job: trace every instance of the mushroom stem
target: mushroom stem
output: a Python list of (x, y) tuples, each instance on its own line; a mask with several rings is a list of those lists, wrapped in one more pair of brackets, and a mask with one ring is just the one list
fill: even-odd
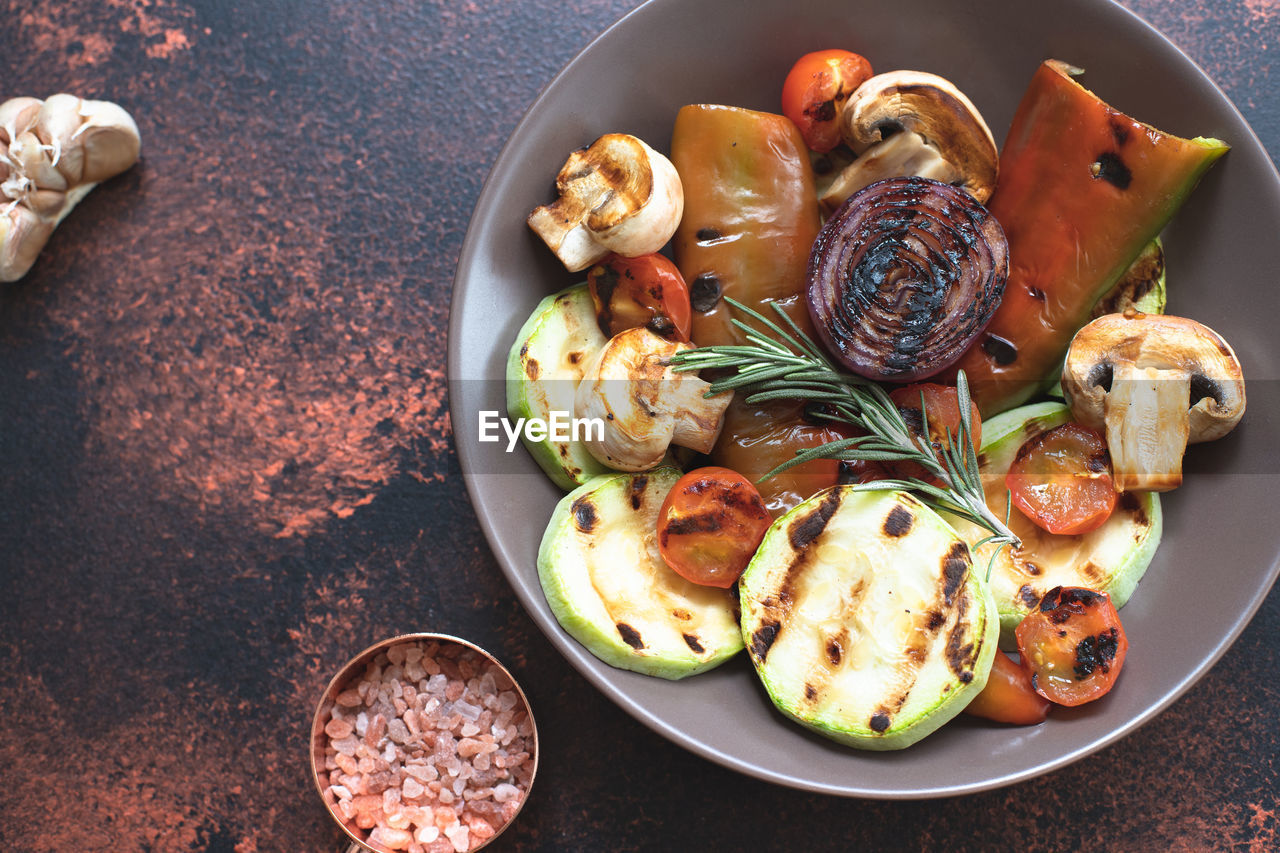
[(1132, 365), (1116, 365), (1105, 405), (1106, 438), (1112, 461), (1115, 491), (1167, 491), (1178, 487), (1182, 480), (1182, 458), (1189, 439), (1189, 407), (1191, 376), (1189, 371), (1162, 369)]

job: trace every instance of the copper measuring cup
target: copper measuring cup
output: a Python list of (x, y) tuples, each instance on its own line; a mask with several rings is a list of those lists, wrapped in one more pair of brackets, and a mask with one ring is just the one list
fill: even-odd
[(497, 838), (515, 821), (528, 798), (536, 774), (540, 753), (536, 724), (525, 693), (510, 672), (489, 652), (461, 638), (438, 633), (420, 632), (394, 636), (368, 647), (342, 666), (325, 688), (312, 721), (310, 740), (309, 759), (313, 781), (327, 811), (351, 842), (346, 849), (346, 853), (395, 853), (382, 846), (369, 841), (368, 832), (349, 823), (337, 810), (336, 798), (329, 790), (329, 772), (325, 767), (328, 736), (325, 731), (338, 695), (359, 680), (368, 665), (378, 654), (398, 645), (419, 642), (436, 642), (443, 648), (467, 649), (475, 653), (484, 661), (496, 667), (510, 682), (519, 702), (515, 708), (527, 713), (532, 731), (532, 771), (516, 812), (489, 837), (471, 845), (469, 851), (480, 850)]

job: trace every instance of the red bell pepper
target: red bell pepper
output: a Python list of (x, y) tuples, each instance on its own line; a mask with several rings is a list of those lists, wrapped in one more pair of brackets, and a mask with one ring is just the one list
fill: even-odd
[(988, 207), (1004, 229), (1009, 244), (1010, 271), (1003, 299), (989, 325), (955, 367), (965, 370), (976, 403), (985, 417), (1025, 402), (1053, 378), (1076, 330), (1087, 321), (1093, 307), (1176, 212), (1207, 169), (1229, 149), (1218, 139), (1184, 139), (1161, 132), (1114, 109), (1072, 79), (1080, 70), (1051, 59), (1039, 67), (1015, 115), (1001, 155), (998, 185)]

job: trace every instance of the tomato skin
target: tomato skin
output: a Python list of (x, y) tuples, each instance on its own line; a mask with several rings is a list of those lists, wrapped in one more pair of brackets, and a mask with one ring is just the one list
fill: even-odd
[(1099, 432), (1075, 423), (1066, 423), (1030, 439), (1020, 449), (1004, 480), (1015, 506), (1030, 520), (1043, 529), (1056, 534), (1082, 534), (1097, 529), (1109, 518), (1116, 504), (1117, 496), (1110, 473), (1110, 460), (1104, 438)]
[(795, 63), (785, 79), (782, 92), (782, 112), (799, 128), (807, 146), (813, 151), (821, 153), (829, 152), (841, 142), (839, 116), (842, 105), (858, 86), (872, 75), (871, 64), (861, 55), (840, 49), (828, 49), (805, 54)]
[(987, 684), (965, 709), (965, 713), (999, 722), (1021, 725), (1032, 725), (1045, 721), (1053, 704), (1033, 690), (1027, 672), (1003, 651), (997, 650)]
[(772, 518), (755, 486), (739, 473), (722, 467), (704, 467), (689, 472), (678, 480), (666, 497), (659, 513), (657, 539), (661, 556), (671, 569), (692, 583), (723, 588), (731, 587), (746, 568), (772, 522)]
[(657, 334), (676, 341), (688, 342), (692, 317), (688, 287), (675, 263), (660, 254), (654, 253), (633, 258), (611, 254), (588, 271), (588, 283), (601, 331), (609, 337), (631, 328), (646, 327)]
[(1021, 662), (1031, 681), (1032, 689), (1047, 699), (1061, 705), (1074, 706), (1093, 701), (1109, 692), (1118, 677), (1127, 654), (1128, 641), (1118, 615), (1108, 594), (1080, 587), (1056, 587), (1047, 593), (1036, 608), (1024, 618), (1015, 631)]
[[(890, 392), (890, 398), (898, 408), (915, 437), (924, 437), (925, 427), (920, 415), (922, 397), (928, 422), (927, 427), (928, 440), (940, 462), (943, 460), (943, 452), (949, 443), (948, 432), (952, 441), (958, 436), (961, 423), (957, 387), (927, 382), (900, 386)], [(919, 465), (912, 463), (898, 463), (891, 466), (894, 476), (901, 478), (913, 478), (933, 482), (938, 481)], [(976, 405), (970, 402), (971, 437), (975, 449), (981, 445), (981, 419)]]

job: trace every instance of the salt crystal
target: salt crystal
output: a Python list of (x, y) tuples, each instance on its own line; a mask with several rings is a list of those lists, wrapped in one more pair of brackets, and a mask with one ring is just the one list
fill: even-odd
[(469, 720), (474, 721), (478, 719), (482, 708), (471, 704), (461, 699), (454, 703), (454, 709), (465, 718)]
[(353, 797), (351, 791), (343, 785), (331, 785), (330, 790), (341, 800), (349, 800)]
[(351, 708), (355, 707), (361, 704), (361, 696), (357, 690), (348, 689), (339, 693), (335, 699), (336, 703), (341, 706)]
[(486, 751), (479, 754), (473, 759), (473, 763), (475, 770), (484, 771), (490, 768), (491, 762), (490, 753)]
[(402, 664), (406, 659), (408, 650), (410, 646), (406, 644), (400, 644), (389, 648), (386, 652), (388, 661), (394, 664)]
[(425, 670), (421, 664), (417, 662), (407, 663), (404, 674), (415, 682), (424, 677), (426, 674)]
[(448, 678), (442, 673), (438, 673), (431, 676), (427, 684), (427, 691), (433, 694), (442, 694), (448, 685)]
[(410, 828), (410, 822), (408, 816), (401, 810), (393, 813), (388, 816), (386, 820), (386, 825), (392, 828), (404, 830)]
[(446, 835), (452, 843), (455, 851), (458, 853), (464, 853), (470, 848), (470, 831), (467, 827), (459, 825), (457, 828), (446, 831)]
[(384, 751), (381, 756), (382, 760), (388, 765), (394, 764), (398, 757), (398, 753), (394, 743), (388, 743)]
[(362, 710), (358, 714), (356, 718), (355, 728), (358, 735), (362, 737), (365, 735), (368, 725), (368, 716), (366, 712)]
[(392, 850), (406, 850), (413, 839), (411, 834), (405, 830), (378, 826), (369, 835), (370, 842), (381, 845)]
[(439, 837), (440, 831), (434, 824), (420, 828), (416, 835), (416, 840), (424, 844), (433, 842)]
[(390, 720), (387, 727), (387, 732), (391, 740), (398, 744), (406, 744), (410, 738), (410, 732), (406, 724), (401, 718), (397, 717)]
[(516, 787), (508, 783), (502, 783), (494, 787), (493, 794), (495, 801), (501, 803), (505, 803), (519, 796), (520, 792)]
[(443, 804), (448, 805), (453, 803), (455, 799), (455, 796), (451, 788), (443, 788), (439, 793), (439, 801)]
[(343, 719), (332, 719), (325, 725), (324, 732), (331, 738), (336, 740), (348, 737), (354, 732), (354, 728), (351, 723)]
[(354, 735), (331, 741), (335, 750), (341, 754), (350, 756), (355, 754), (358, 742)]
[(508, 711), (514, 709), (518, 703), (518, 698), (514, 692), (507, 691), (499, 694), (499, 709), (503, 711)]
[(481, 732), (481, 728), (471, 721), (463, 725), (459, 733), (465, 737), (473, 737)]
[(418, 799), (425, 793), (425, 789), (420, 780), (410, 776), (404, 780), (402, 788), (403, 796), (408, 799)]

